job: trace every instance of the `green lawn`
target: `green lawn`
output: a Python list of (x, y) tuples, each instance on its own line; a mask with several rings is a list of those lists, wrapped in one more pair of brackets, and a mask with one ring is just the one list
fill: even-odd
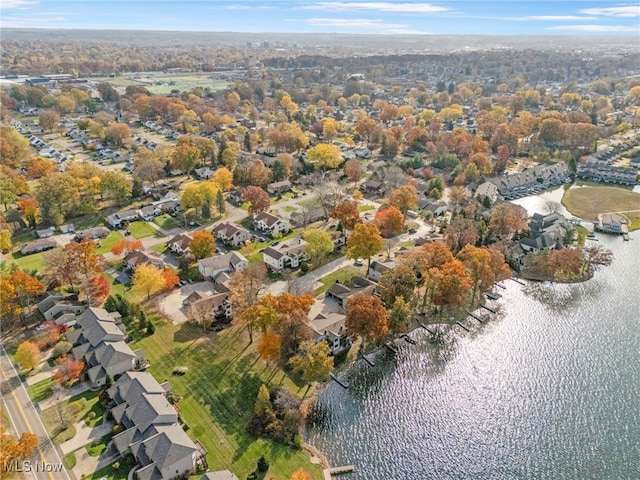
[(27, 271), (35, 270), (42, 273), (44, 266), (44, 257), (47, 252), (41, 252), (23, 256), (20, 252), (15, 252), (13, 253), (9, 253), (5, 255), (6, 261), (9, 266), (14, 263), (21, 269)]
[(27, 391), (32, 401), (37, 403), (49, 397), (53, 394), (53, 390), (54, 382), (52, 378), (48, 378), (27, 387)]
[(156, 233), (156, 230), (152, 227), (146, 222), (142, 221), (137, 221), (131, 223), (128, 228), (132, 235), (137, 239), (152, 236)]
[(588, 220), (595, 220), (600, 213), (621, 212), (629, 219), (629, 231), (640, 227), (640, 193), (630, 191), (630, 190), (618, 187), (598, 186), (587, 186), (589, 187), (573, 188), (566, 191), (562, 199), (562, 203), (573, 215)]
[(372, 206), (367, 204), (363, 204), (358, 207), (359, 212), (364, 212), (368, 211), (375, 210), (375, 207)]
[(110, 442), (113, 435), (109, 434), (101, 438), (95, 440), (85, 447), (89, 456), (97, 457), (105, 451), (109, 442)]
[(415, 245), (415, 242), (412, 240), (408, 240), (400, 242), (398, 244), (399, 247), (411, 247)]
[(284, 209), (285, 212), (296, 212), (298, 210), (297, 207), (293, 206), (285, 206)]
[(104, 218), (101, 214), (95, 213), (93, 214), (89, 214), (74, 218), (68, 219), (68, 223), (73, 223), (76, 231), (82, 230), (93, 227), (105, 225)]
[[(240, 478), (244, 478), (255, 469), (258, 458), (263, 454), (271, 464), (269, 474), (287, 480), (295, 470), (302, 467), (310, 473), (314, 479), (322, 479), (321, 467), (309, 463), (309, 455), (303, 451), (249, 436), (244, 429), (253, 411), (257, 391), (262, 383), (272, 386), (282, 386), (301, 396), (307, 388), (304, 384), (296, 384), (277, 367), (267, 366), (255, 352), (259, 337), (249, 346), (246, 331), (238, 326), (233, 326), (221, 332), (204, 335), (202, 329), (190, 323), (186, 323), (176, 326), (168, 322), (159, 322), (153, 335), (131, 343), (132, 348), (143, 348), (151, 364), (149, 371), (158, 379), (169, 379), (174, 393), (182, 398), (178, 404), (181, 416), (189, 427), (188, 434), (202, 443), (208, 452), (207, 459), (211, 471), (229, 469)], [(183, 376), (172, 375), (173, 368), (184, 365), (189, 371)]]
[(163, 253), (167, 250), (167, 246), (166, 242), (162, 242), (162, 243), (157, 244), (150, 247), (151, 250), (161, 253)]
[(327, 291), (337, 280), (344, 284), (349, 285), (354, 278), (358, 276), (366, 276), (366, 266), (358, 267), (351, 265), (331, 273), (320, 279), (321, 286), (314, 291), (315, 296), (319, 295)]
[(77, 462), (77, 460), (74, 452), (71, 452), (62, 458), (62, 462), (66, 469), (70, 470), (74, 468)]
[(153, 222), (157, 225), (164, 230), (170, 230), (179, 227), (179, 226), (176, 222), (169, 214), (164, 214), (154, 218)]
[[(128, 473), (136, 463), (133, 455), (129, 454), (123, 459), (97, 471), (88, 477), (83, 477), (87, 480), (97, 480), (101, 479), (112, 480), (120, 480), (126, 478)], [(119, 468), (117, 470), (112, 466), (117, 463)]]
[(109, 252), (110, 248), (116, 243), (124, 238), (123, 234), (119, 231), (112, 231), (105, 239), (100, 240), (100, 245), (97, 249), (97, 253), (101, 254)]
[[(265, 242), (251, 243), (245, 246), (240, 249), (240, 253), (245, 256), (250, 263), (255, 263), (262, 262), (263, 258), (262, 253), (259, 251), (269, 246), (275, 240), (269, 239)], [(280, 242), (294, 238), (300, 235), (301, 231), (300, 229), (295, 229), (288, 234), (278, 238), (279, 243)]]
[[(72, 426), (83, 418), (86, 418), (90, 411), (96, 413), (95, 422), (102, 418), (104, 413), (104, 409), (98, 400), (98, 392), (88, 391), (75, 396), (65, 401), (61, 402), (59, 412), (59, 407), (54, 405), (42, 411), (40, 416), (54, 444), (58, 445), (74, 437), (76, 427)], [(68, 428), (61, 430), (60, 417), (61, 413), (63, 418), (67, 421)]]

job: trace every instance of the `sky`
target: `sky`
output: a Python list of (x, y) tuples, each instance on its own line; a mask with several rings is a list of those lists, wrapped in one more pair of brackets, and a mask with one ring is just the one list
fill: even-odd
[(380, 34), (389, 35), (402, 34), (557, 35), (637, 35), (640, 43), (640, 0), (630, 2), (569, 0), (511, 0), (493, 1), (471, 0), (445, 0), (430, 2), (403, 0), (332, 1), (268, 0), (0, 0), (0, 28), (120, 29), (231, 32), (323, 33)]

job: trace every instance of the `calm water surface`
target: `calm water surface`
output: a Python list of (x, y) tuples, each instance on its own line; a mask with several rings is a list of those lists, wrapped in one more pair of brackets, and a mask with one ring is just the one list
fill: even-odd
[(598, 235), (601, 244), (614, 250), (615, 264), (598, 272), (590, 282), (572, 285), (530, 283), (524, 287), (510, 281), (504, 282), (507, 290), (499, 290), (501, 300), (487, 302), (499, 312), (483, 325), (469, 318), (470, 334), (456, 327), (445, 346), (431, 344), (427, 332), (420, 330), (411, 333), (418, 345), (402, 345), (396, 357), (381, 351), (373, 368), (359, 361), (343, 373), (351, 385), (347, 391), (333, 383), (321, 394), (307, 439), (327, 456), (332, 465), (354, 464), (357, 471), (344, 477), (349, 480), (428, 479), (640, 479), (640, 306), (638, 280), (640, 268), (640, 235), (635, 231), (630, 242), (623, 242), (621, 237)]

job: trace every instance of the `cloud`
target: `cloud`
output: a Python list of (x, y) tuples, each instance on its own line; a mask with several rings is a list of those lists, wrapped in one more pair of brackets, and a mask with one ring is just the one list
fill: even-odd
[(408, 29), (400, 28), (391, 28), (383, 31), (383, 33), (387, 34), (398, 35), (434, 35), (430, 32), (428, 32), (417, 30), (406, 28)]
[(560, 21), (583, 20), (591, 20), (595, 17), (581, 16), (576, 16), (568, 15), (564, 16), (560, 15), (556, 16), (550, 15), (543, 15), (539, 16), (528, 16), (519, 18), (519, 20), (526, 20), (549, 21)]
[(619, 25), (594, 25), (566, 25), (560, 26), (548, 27), (547, 30), (561, 30), (568, 31), (591, 32), (638, 32), (638, 27), (625, 26)]
[(640, 17), (640, 5), (629, 5), (625, 6), (621, 6), (600, 8), (592, 8), (584, 9), (580, 10), (580, 13), (591, 15), (603, 16), (618, 17)]
[(437, 13), (451, 11), (446, 7), (438, 6), (427, 3), (411, 3), (371, 2), (317, 2), (302, 8), (309, 9), (314, 9), (338, 11), (360, 11), (365, 10), (387, 12), (422, 13)]
[(243, 5), (238, 4), (234, 5), (229, 5), (222, 7), (228, 10), (248, 10), (250, 7), (247, 5)]
[(306, 23), (317, 26), (334, 27), (366, 28), (393, 29), (400, 29), (406, 27), (406, 25), (390, 24), (382, 23), (382, 20), (374, 19), (362, 19), (340, 18), (310, 18), (305, 20)]
[(66, 18), (57, 13), (51, 13), (43, 13), (39, 15), (3, 15), (0, 26), (4, 28), (8, 27), (17, 28), (24, 28), (33, 27), (34, 25), (43, 26), (55, 22), (57, 27), (65, 21)]
[(38, 2), (31, 0), (2, 0), (0, 3), (0, 9), (22, 9), (33, 5), (37, 5)]

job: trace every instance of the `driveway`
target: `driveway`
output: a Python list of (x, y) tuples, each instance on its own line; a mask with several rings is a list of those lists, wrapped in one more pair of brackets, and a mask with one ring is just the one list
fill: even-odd
[(105, 420), (99, 425), (93, 428), (88, 426), (84, 420), (75, 424), (76, 434), (73, 438), (61, 444), (60, 448), (64, 455), (74, 451), (88, 444), (97, 439), (100, 439), (112, 431), (113, 424), (110, 422)]
[(206, 281), (192, 284), (188, 284), (184, 286), (174, 290), (160, 299), (160, 308), (172, 321), (175, 326), (188, 320), (187, 315), (187, 310), (182, 304), (185, 298), (195, 291), (210, 293), (214, 293), (213, 284), (210, 282)]

